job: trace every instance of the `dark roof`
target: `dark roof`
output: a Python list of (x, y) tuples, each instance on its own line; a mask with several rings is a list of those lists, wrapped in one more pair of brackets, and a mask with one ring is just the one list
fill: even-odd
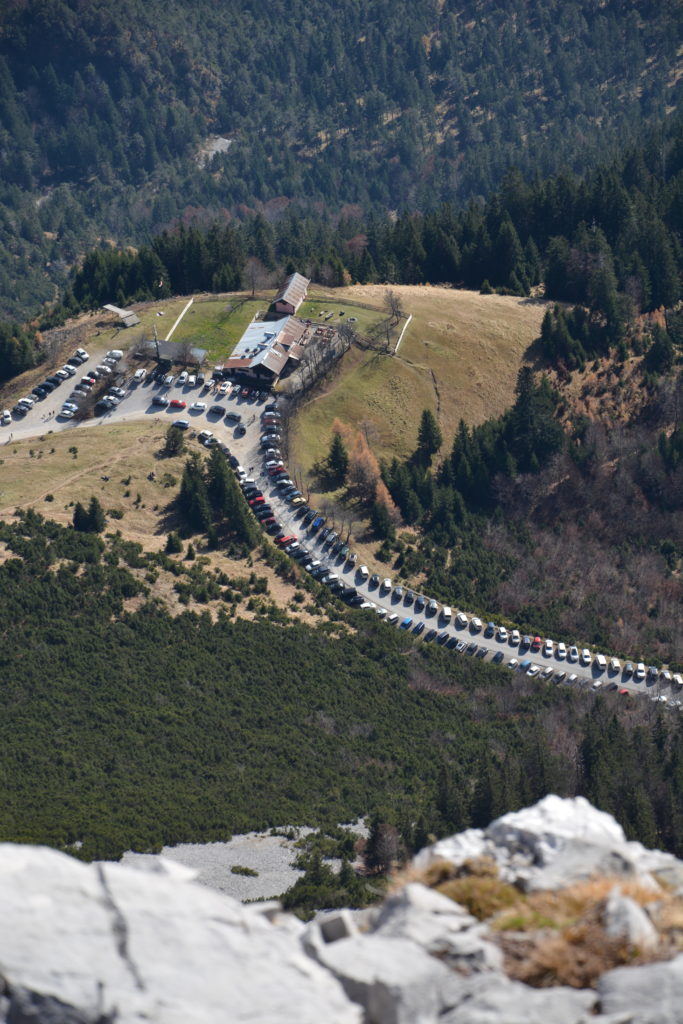
[[(136, 354), (149, 358), (157, 358), (157, 345), (160, 358), (170, 360), (174, 362), (185, 362), (179, 359), (180, 353), (186, 348), (182, 342), (160, 340), (156, 342), (152, 339), (142, 341)], [(186, 361), (192, 364), (201, 365), (205, 360), (207, 353), (204, 349), (192, 347), (189, 353), (190, 358)]]
[(293, 273), (287, 280), (276, 296), (274, 302), (276, 303), (280, 301), (289, 303), (296, 309), (306, 297), (310, 280), (297, 273)]

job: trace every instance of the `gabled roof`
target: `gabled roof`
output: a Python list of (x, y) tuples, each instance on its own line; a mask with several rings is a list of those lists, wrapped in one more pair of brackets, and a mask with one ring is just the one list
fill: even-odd
[(293, 273), (287, 280), (276, 296), (274, 302), (282, 301), (290, 303), (296, 309), (306, 297), (310, 280), (297, 273)]
[(303, 349), (299, 343), (306, 329), (306, 324), (292, 316), (288, 316), (278, 321), (254, 321), (246, 329), (235, 347), (231, 356), (225, 362), (225, 367), (234, 369), (263, 367), (275, 375), (279, 375), (290, 357), (294, 359), (300, 359)]

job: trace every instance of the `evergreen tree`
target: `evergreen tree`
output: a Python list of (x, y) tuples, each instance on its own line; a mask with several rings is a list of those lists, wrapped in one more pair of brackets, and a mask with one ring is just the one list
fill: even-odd
[(349, 457), (347, 449), (343, 442), (340, 433), (334, 431), (326, 462), (331, 477), (339, 486), (345, 482), (349, 465)]
[(167, 428), (164, 452), (167, 455), (172, 456), (183, 453), (184, 448), (184, 430), (172, 425)]
[(89, 505), (87, 514), (88, 528), (89, 532), (93, 532), (100, 533), (105, 527), (106, 523), (104, 511), (100, 503), (96, 497), (92, 495)]
[(440, 448), (442, 444), (442, 435), (435, 417), (431, 410), (425, 409), (422, 414), (418, 432), (418, 441), (417, 454), (420, 460), (427, 463), (431, 458)]
[(88, 532), (89, 528), (89, 519), (87, 511), (81, 503), (77, 501), (73, 515), (73, 525), (76, 530), (82, 532)]
[(178, 506), (185, 528), (190, 532), (206, 532), (211, 522), (211, 512), (207, 489), (202, 470), (199, 454), (194, 452), (187, 461), (184, 468), (178, 500)]

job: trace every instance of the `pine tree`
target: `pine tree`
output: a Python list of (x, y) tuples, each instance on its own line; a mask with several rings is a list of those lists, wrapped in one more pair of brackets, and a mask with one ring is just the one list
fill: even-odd
[(100, 503), (96, 497), (92, 495), (89, 505), (87, 515), (89, 532), (94, 532), (99, 533), (105, 528), (106, 522), (104, 511)]
[(83, 505), (79, 502), (77, 502), (73, 514), (73, 525), (76, 530), (82, 532), (88, 532), (89, 528), (89, 517)]
[(418, 444), (417, 453), (421, 461), (428, 462), (431, 458), (440, 448), (442, 444), (442, 435), (435, 417), (431, 410), (425, 409), (422, 414), (418, 434)]
[(331, 477), (339, 486), (345, 482), (349, 466), (349, 455), (340, 433), (336, 432), (333, 435), (329, 451), (326, 462)]

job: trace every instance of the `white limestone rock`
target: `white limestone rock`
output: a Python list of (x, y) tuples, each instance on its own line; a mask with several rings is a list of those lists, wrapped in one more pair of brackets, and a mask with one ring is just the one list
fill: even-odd
[(596, 809), (584, 797), (568, 798), (549, 795), (531, 807), (503, 815), (483, 830), (471, 829), (459, 835), (440, 841), (417, 855), (416, 863), (419, 868), (425, 868), (437, 860), (444, 859), (455, 865), (460, 865), (469, 858), (485, 856), (495, 861), (502, 879), (527, 890), (559, 888), (598, 874), (632, 875), (655, 890), (658, 886), (651, 874), (659, 872), (683, 885), (683, 866), (670, 854), (645, 849), (640, 843), (627, 842), (622, 829), (611, 816)]
[(410, 939), (460, 973), (502, 970), (502, 955), (500, 949), (486, 938), (489, 931), (462, 907), (445, 896), (418, 883), (411, 883), (386, 899), (375, 922), (373, 933), (386, 937)]
[(446, 1010), (458, 1002), (460, 985), (456, 976), (437, 960), (412, 941), (400, 938), (387, 938), (380, 935), (365, 936), (361, 935), (326, 945), (318, 950), (319, 961), (330, 970), (343, 986), (349, 998), (364, 1008), (367, 1024), (435, 1024)]
[(609, 1015), (624, 1014), (631, 1024), (683, 1024), (683, 954), (673, 960), (636, 967), (620, 967), (605, 973), (599, 981), (598, 992), (602, 1013)]
[(414, 860), (415, 866), (419, 869), (425, 869), (433, 863), (444, 860), (455, 865), (462, 864), (465, 860), (477, 858), (487, 853), (484, 831), (480, 829), (468, 829), (456, 835), (439, 840), (434, 844), (419, 851)]
[(200, 885), (113, 864), (82, 864), (57, 851), (26, 846), (1, 845), (0, 850), (0, 978), (5, 981), (6, 1019), (14, 1024), (87, 1024), (115, 1017), (116, 1024), (207, 1024), (262, 1021), (357, 1024), (362, 1018), (358, 1007), (351, 1004), (334, 978), (305, 954), (296, 936), (269, 923), (266, 917)]
[(439, 1024), (588, 1024), (596, 1019), (589, 1015), (596, 1003), (596, 994), (591, 991), (583, 991), (565, 987), (535, 989), (502, 976), (478, 975), (462, 981), (459, 1003), (441, 1018)]
[(615, 886), (609, 895), (606, 903), (603, 919), (605, 930), (608, 937), (616, 941), (620, 940), (643, 951), (650, 952), (658, 946), (658, 934), (646, 912), (632, 899), (623, 895), (619, 888)]

